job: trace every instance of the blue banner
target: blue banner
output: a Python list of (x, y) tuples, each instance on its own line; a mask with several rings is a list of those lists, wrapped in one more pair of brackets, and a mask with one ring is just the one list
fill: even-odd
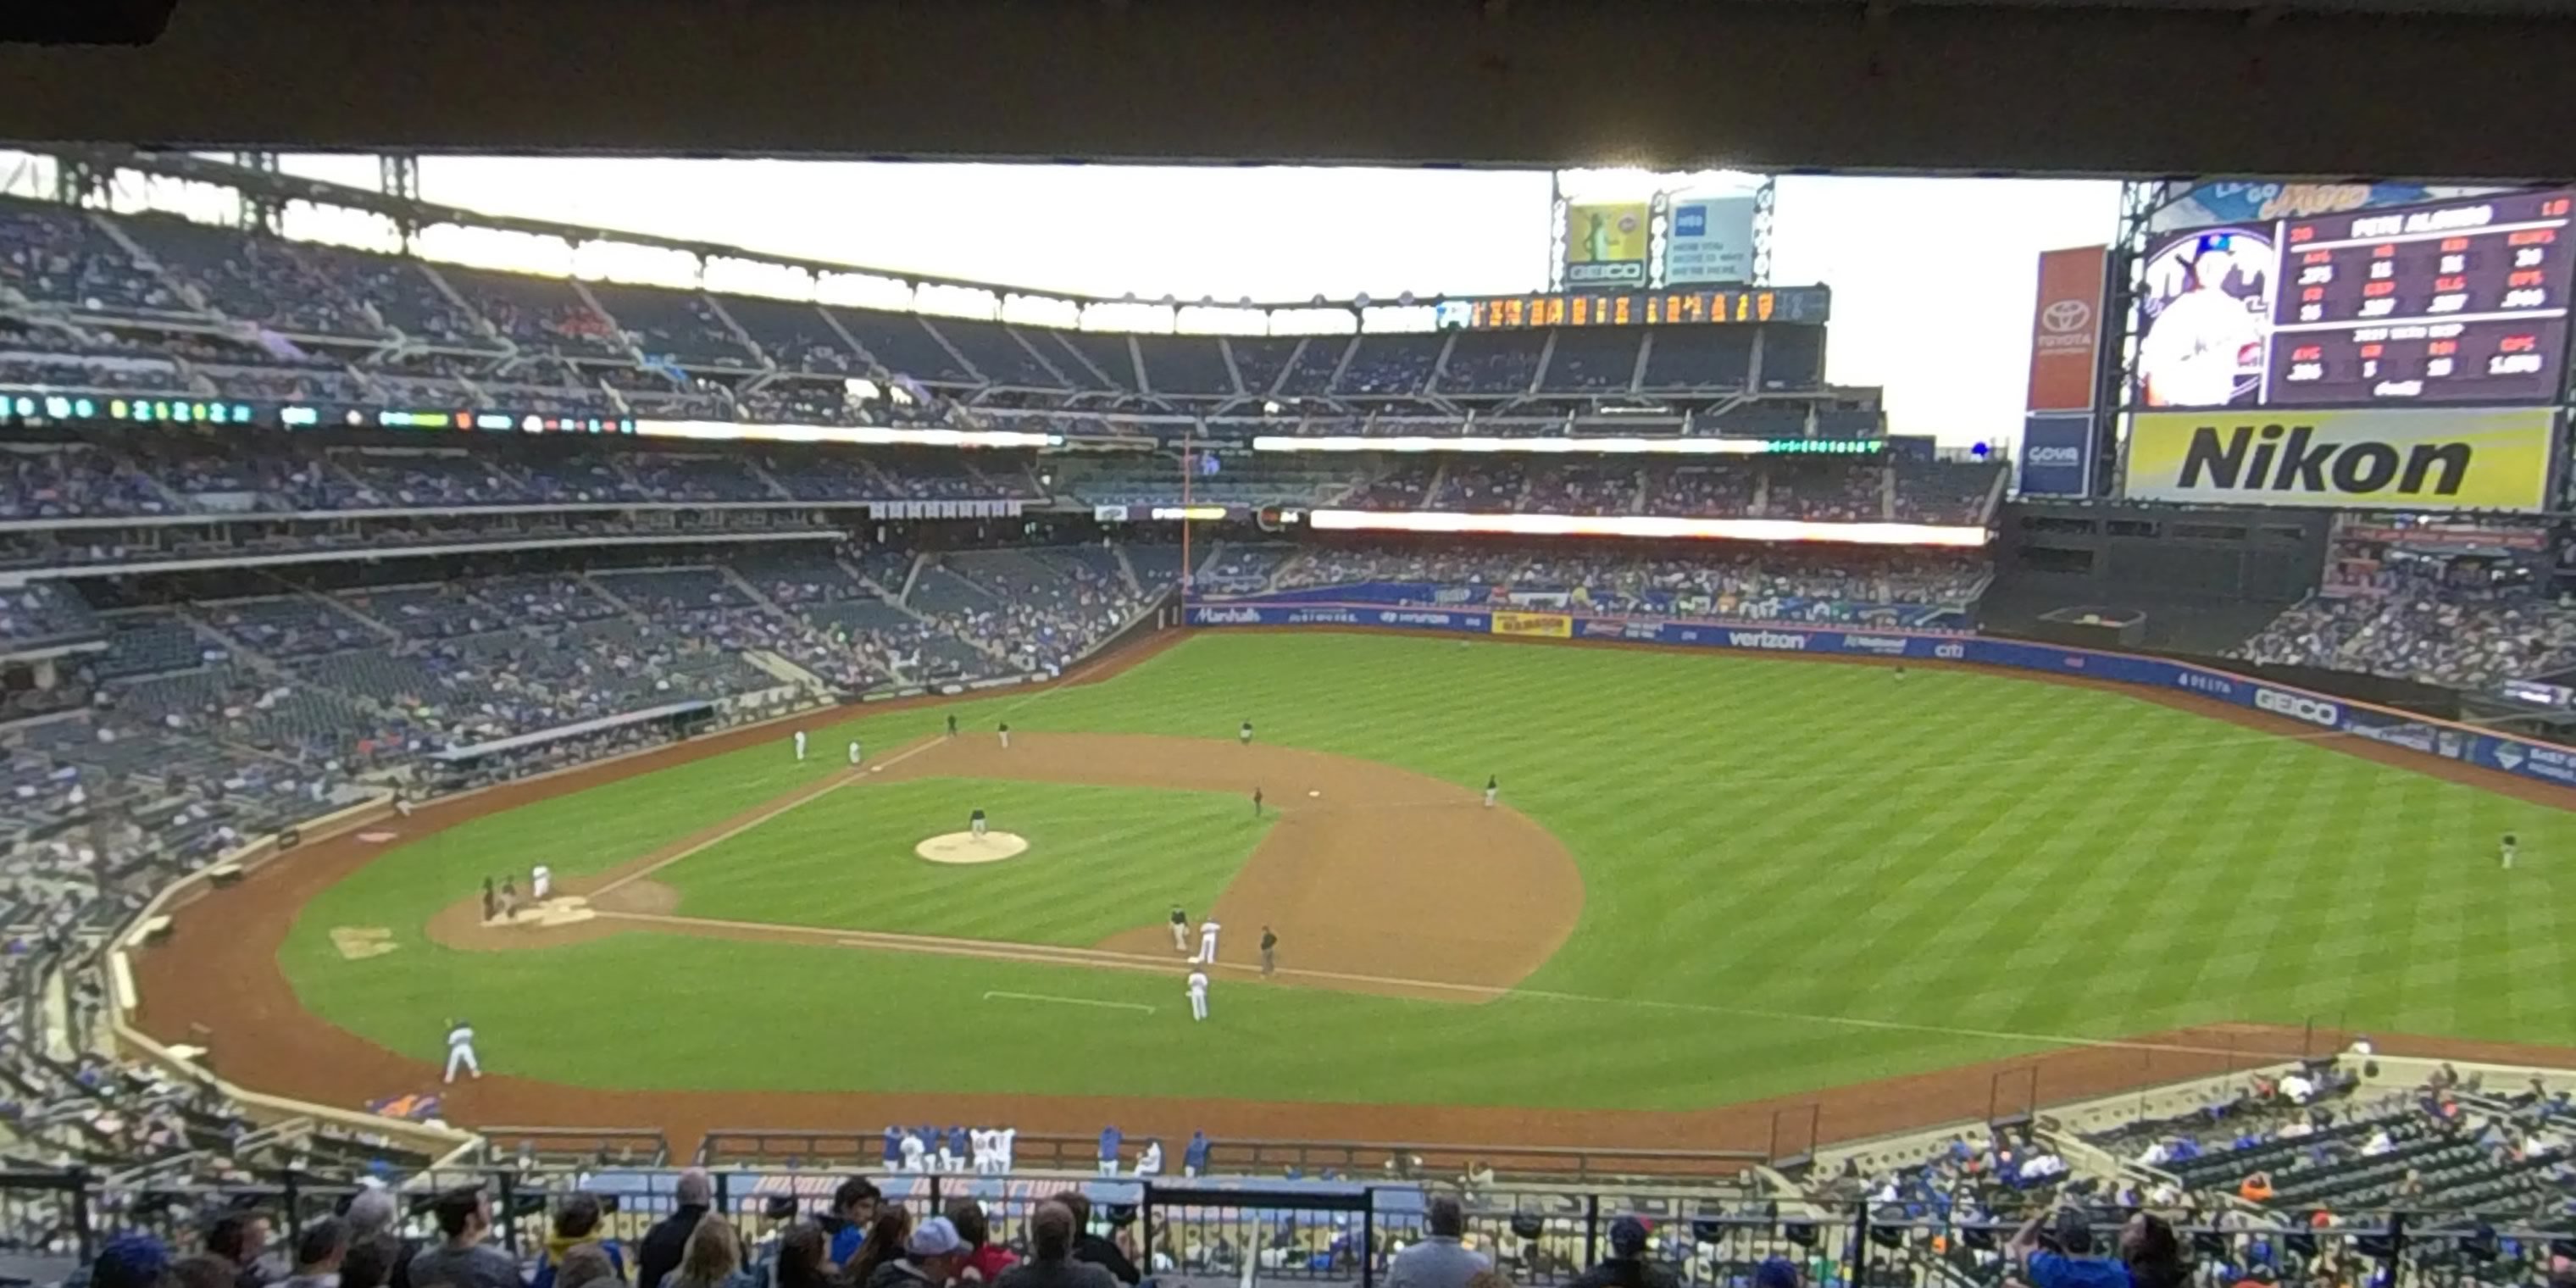
[[(2045, 672), (2183, 692), (2418, 753), (2465, 762), (2544, 782), (2576, 787), (2576, 750), (2504, 735), (2257, 679), (2201, 665), (2091, 649), (1971, 636), (1871, 630), (1819, 629), (1792, 624), (1731, 624), (1567, 614), (1571, 639), (1717, 648), (1761, 653), (1830, 655), (1959, 662)], [(1493, 611), (1383, 607), (1379, 605), (1265, 602), (1191, 606), (1187, 621), (1194, 626), (1325, 626), (1444, 631), (1536, 637), (1541, 633), (1516, 628), (1497, 631)]]
[(2026, 416), (2019, 448), (2019, 492), (2028, 495), (2084, 496), (2090, 493), (2094, 439), (2092, 414), (2088, 413), (2032, 413)]

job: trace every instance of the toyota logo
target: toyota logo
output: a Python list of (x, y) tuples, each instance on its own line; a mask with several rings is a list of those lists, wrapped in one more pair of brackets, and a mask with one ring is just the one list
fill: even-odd
[(2041, 310), (2040, 319), (2043, 329), (2051, 333), (2064, 334), (2078, 331), (2089, 326), (2091, 318), (2091, 306), (2081, 299), (2064, 299), (2049, 303)]

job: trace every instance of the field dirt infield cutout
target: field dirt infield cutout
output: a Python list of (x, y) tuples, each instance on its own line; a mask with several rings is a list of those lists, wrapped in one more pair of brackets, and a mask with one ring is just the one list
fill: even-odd
[[(540, 948), (635, 931), (1121, 970), (1177, 971), (1186, 959), (1173, 950), (1162, 893), (1140, 889), (1137, 925), (1088, 948), (687, 916), (675, 890), (650, 877), (677, 862), (832, 792), (924, 778), (975, 778), (1215, 792), (1249, 798), (1261, 788), (1276, 821), (1221, 894), (1211, 914), (1232, 931), (1221, 940), (1218, 973), (1245, 981), (1465, 1003), (1499, 998), (1546, 962), (1571, 934), (1584, 904), (1583, 884), (1570, 852), (1548, 831), (1515, 809), (1484, 806), (1479, 790), (1384, 764), (1319, 752), (1214, 739), (1071, 733), (1019, 735), (1008, 749), (986, 739), (937, 739), (912, 745), (865, 773), (835, 773), (604, 872), (559, 882), (588, 905), (580, 919), (485, 925), (475, 898), (462, 898), (430, 918), (427, 937), (448, 947), (486, 951)], [(993, 831), (979, 842), (966, 832), (934, 836), (915, 847), (921, 858), (942, 863), (995, 862), (1026, 850), (1024, 837)], [(1275, 927), (1283, 942), (1275, 977), (1261, 981), (1257, 945), (1263, 925)]]
[(1026, 839), (1014, 833), (989, 831), (981, 837), (971, 832), (954, 832), (931, 837), (916, 844), (915, 851), (918, 856), (933, 863), (952, 865), (975, 865), (993, 863), (1019, 856), (1030, 848)]

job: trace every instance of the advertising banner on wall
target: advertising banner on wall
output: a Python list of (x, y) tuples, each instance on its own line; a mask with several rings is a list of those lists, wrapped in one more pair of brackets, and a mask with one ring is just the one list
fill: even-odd
[(2023, 495), (2089, 496), (2093, 459), (2094, 427), (2091, 413), (2073, 413), (2034, 413), (2026, 417), (2020, 444), (2018, 489)]
[(2556, 420), (2553, 408), (2297, 411), (2274, 408), (2201, 412), (2145, 412), (2132, 417), (2127, 447), (2127, 496), (2144, 500), (2412, 510), (2542, 510), (2545, 506)]
[(2033, 412), (2089, 411), (2094, 404), (2108, 247), (2095, 246), (2047, 251), (2040, 256), (2026, 409)]
[(1672, 285), (1749, 282), (1753, 280), (1757, 198), (1749, 193), (1719, 195), (1674, 194), (1669, 201), (1667, 233), (1664, 241), (1661, 282)]
[(1567, 206), (1564, 285), (1573, 288), (1613, 285), (1634, 286), (1645, 283), (1650, 241), (1649, 202), (1640, 202), (1578, 203)]

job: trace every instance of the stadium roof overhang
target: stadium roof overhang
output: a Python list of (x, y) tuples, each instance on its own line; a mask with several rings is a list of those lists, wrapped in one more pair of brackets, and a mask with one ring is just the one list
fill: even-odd
[[(755, 0), (432, 0), (318, 6), (306, 0), (181, 0), (162, 37), (144, 49), (0, 46), (0, 137), (111, 142), (786, 154), (1584, 164), (2138, 175), (2223, 174), (2501, 179), (2564, 175), (2575, 132), (2576, 5), (2563, 0), (1625, 0), (1124, 0), (778, 3)], [(118, 11), (142, 0), (72, 8)]]

